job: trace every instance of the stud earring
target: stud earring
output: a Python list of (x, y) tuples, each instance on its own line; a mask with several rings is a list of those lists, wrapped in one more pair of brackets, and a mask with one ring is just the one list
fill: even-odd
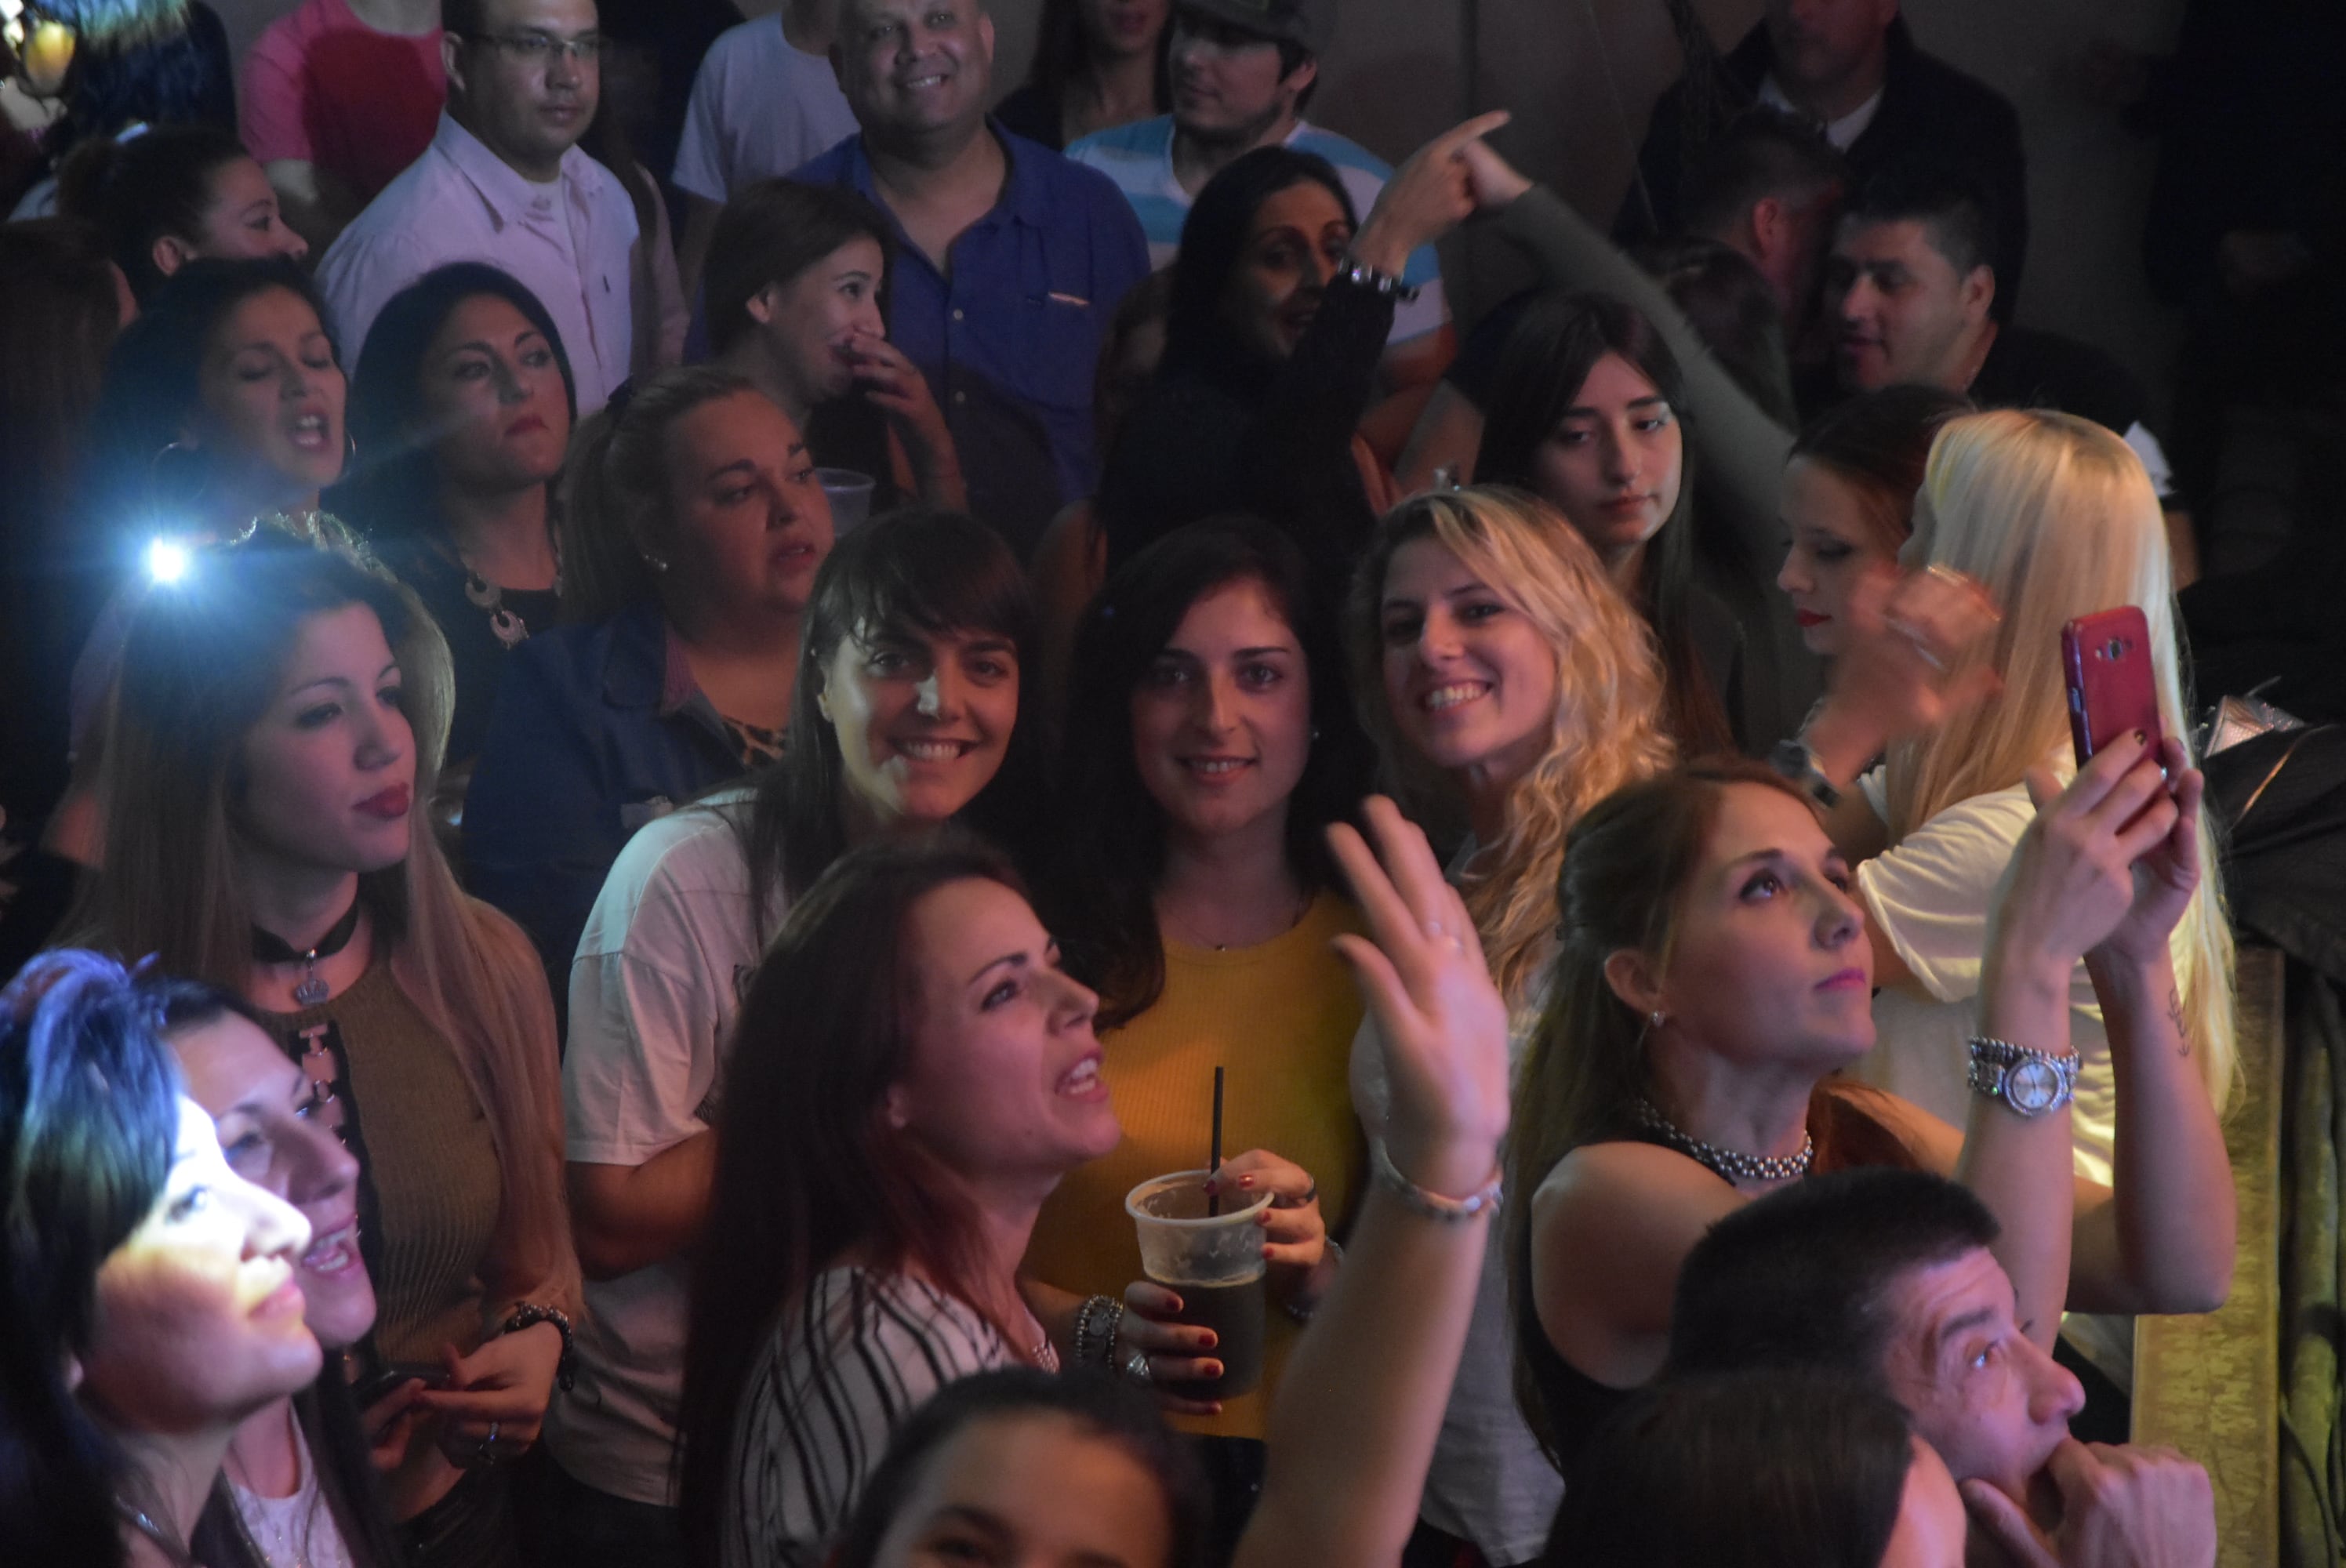
[(1658, 1031), (1664, 1026), (1667, 1021), (1667, 1013), (1658, 1010), (1650, 1013), (1648, 1016), (1649, 1026), (1653, 1029)]

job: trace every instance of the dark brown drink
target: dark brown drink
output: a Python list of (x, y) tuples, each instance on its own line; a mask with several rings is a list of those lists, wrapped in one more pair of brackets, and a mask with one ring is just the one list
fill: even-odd
[(1217, 1347), (1204, 1355), (1221, 1361), (1224, 1370), (1221, 1378), (1168, 1382), (1163, 1386), (1178, 1397), (1201, 1400), (1225, 1400), (1252, 1391), (1259, 1385), (1262, 1372), (1265, 1319), (1265, 1279), (1259, 1274), (1254, 1278), (1237, 1284), (1210, 1285), (1158, 1281), (1184, 1300), (1179, 1321), (1212, 1330), (1217, 1337)]

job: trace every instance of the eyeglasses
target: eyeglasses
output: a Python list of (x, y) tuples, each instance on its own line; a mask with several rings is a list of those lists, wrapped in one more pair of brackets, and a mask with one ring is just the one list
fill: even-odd
[(550, 65), (556, 57), (565, 56), (588, 65), (597, 61), (605, 41), (599, 34), (587, 34), (566, 39), (543, 33), (484, 34), (467, 35), (475, 41), (494, 46), (513, 58), (527, 66)]

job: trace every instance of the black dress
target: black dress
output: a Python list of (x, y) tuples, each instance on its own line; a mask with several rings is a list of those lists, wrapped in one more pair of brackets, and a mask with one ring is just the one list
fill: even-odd
[(450, 772), (467, 768), (480, 751), (507, 654), (534, 633), (555, 626), (560, 603), (557, 591), (495, 589), (471, 575), (440, 542), (417, 535), (383, 542), (378, 551), (383, 561), (417, 595), (448, 641), (455, 693), (444, 763)]

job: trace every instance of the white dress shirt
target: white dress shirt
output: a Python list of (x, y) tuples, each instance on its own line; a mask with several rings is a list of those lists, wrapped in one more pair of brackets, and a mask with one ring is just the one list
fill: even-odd
[(639, 233), (635, 208), (617, 177), (575, 147), (564, 153), (557, 180), (545, 184), (526, 178), (444, 112), (433, 142), (423, 156), (393, 179), (331, 246), (316, 272), (349, 362), (354, 363), (374, 319), (391, 297), (438, 266), (457, 261), (484, 261), (511, 274), (536, 295), (557, 327), (573, 369), (581, 416), (598, 409), (630, 372), (633, 332), (631, 253)]

